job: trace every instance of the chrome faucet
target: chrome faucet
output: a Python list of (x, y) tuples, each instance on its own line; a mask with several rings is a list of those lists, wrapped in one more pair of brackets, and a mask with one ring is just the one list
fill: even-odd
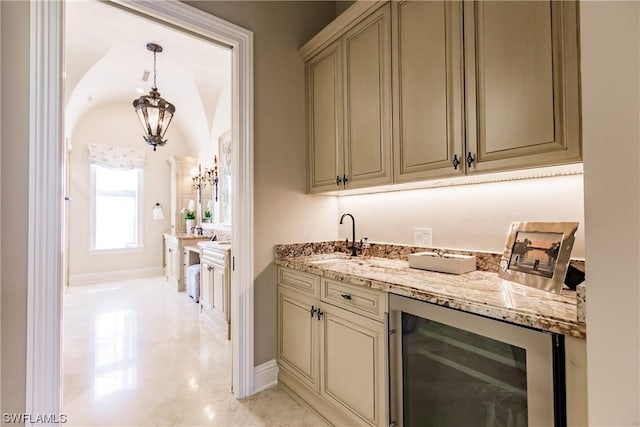
[[(351, 218), (352, 222), (352, 245), (347, 247), (349, 248), (347, 249), (351, 249), (351, 256), (353, 257), (357, 256), (357, 252), (356, 251), (357, 249), (355, 239), (355, 221), (354, 216), (348, 213), (344, 213), (346, 214), (343, 214), (340, 220), (340, 224), (343, 224), (343, 219), (344, 221), (345, 216), (349, 216)], [(347, 246), (349, 242), (347, 237), (347, 239)]]

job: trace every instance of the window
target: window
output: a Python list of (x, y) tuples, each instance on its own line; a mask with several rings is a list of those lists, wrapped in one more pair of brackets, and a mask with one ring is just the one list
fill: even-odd
[(93, 197), (93, 211), (92, 250), (106, 250), (136, 248), (142, 247), (142, 191), (143, 173), (142, 169), (138, 168), (124, 170), (113, 169), (93, 164), (91, 166)]

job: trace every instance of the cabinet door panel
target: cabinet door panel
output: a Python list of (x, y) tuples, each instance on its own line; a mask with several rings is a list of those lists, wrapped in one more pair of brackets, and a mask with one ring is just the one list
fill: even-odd
[(381, 425), (385, 415), (384, 357), (384, 329), (383, 324), (328, 305), (323, 305), (324, 315), (322, 319), (321, 365), (323, 369), (321, 385), (321, 394), (355, 420), (373, 425)]
[(485, 1), (476, 3), (465, 2), (465, 17), (468, 136), (468, 149), (476, 154), (476, 162), (469, 172), (525, 167), (575, 161), (580, 160), (579, 106), (578, 102), (579, 86), (578, 79), (576, 13), (575, 2), (538, 1), (504, 2)]
[(200, 303), (203, 308), (210, 309), (212, 308), (212, 292), (213, 270), (208, 269), (209, 265), (205, 261), (201, 265), (201, 271), (200, 280), (201, 284), (200, 293)]
[(319, 368), (318, 347), (318, 320), (309, 314), (315, 300), (280, 289), (278, 293), (278, 363), (298, 379), (316, 392), (318, 392), (318, 372)]
[(351, 187), (387, 183), (391, 181), (391, 148), (390, 133), (391, 129), (390, 68), (390, 5), (385, 5), (344, 35), (345, 87), (345, 156), (347, 176)]
[(342, 122), (341, 48), (339, 43), (334, 43), (307, 63), (306, 67), (307, 85), (307, 126), (309, 174), (309, 186), (311, 191), (328, 190), (337, 190), (336, 177), (343, 175), (342, 140), (341, 132)]
[(428, 178), (434, 176), (463, 175), (464, 169), (461, 165), (455, 168), (452, 163), (454, 154), (461, 158), (463, 141), (462, 18), (462, 10), (459, 2), (423, 1), (402, 1), (393, 3), (393, 45), (395, 54), (393, 59), (394, 77), (394, 163), (394, 175), (397, 182)]
[(226, 304), (225, 292), (224, 291), (225, 279), (224, 270), (219, 267), (215, 267), (213, 271), (213, 285), (212, 294), (213, 308), (223, 316), (227, 309)]

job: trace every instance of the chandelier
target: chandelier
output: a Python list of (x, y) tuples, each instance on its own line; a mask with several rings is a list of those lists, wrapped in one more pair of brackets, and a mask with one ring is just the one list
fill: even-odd
[(133, 106), (137, 114), (145, 133), (143, 137), (148, 144), (153, 146), (153, 150), (156, 151), (157, 146), (164, 146), (167, 141), (164, 137), (175, 112), (175, 106), (161, 97), (157, 89), (156, 80), (157, 76), (156, 67), (156, 54), (162, 52), (162, 47), (154, 43), (148, 43), (146, 46), (149, 51), (153, 52), (154, 60), (154, 75), (153, 86), (148, 95), (144, 95), (138, 98), (133, 101)]

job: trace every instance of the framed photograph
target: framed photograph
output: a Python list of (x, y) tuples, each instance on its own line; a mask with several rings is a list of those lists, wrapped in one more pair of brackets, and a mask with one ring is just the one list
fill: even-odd
[(514, 222), (511, 226), (507, 236), (504, 253), (501, 260), (498, 276), (501, 278), (558, 294), (562, 288), (578, 226), (578, 222)]

